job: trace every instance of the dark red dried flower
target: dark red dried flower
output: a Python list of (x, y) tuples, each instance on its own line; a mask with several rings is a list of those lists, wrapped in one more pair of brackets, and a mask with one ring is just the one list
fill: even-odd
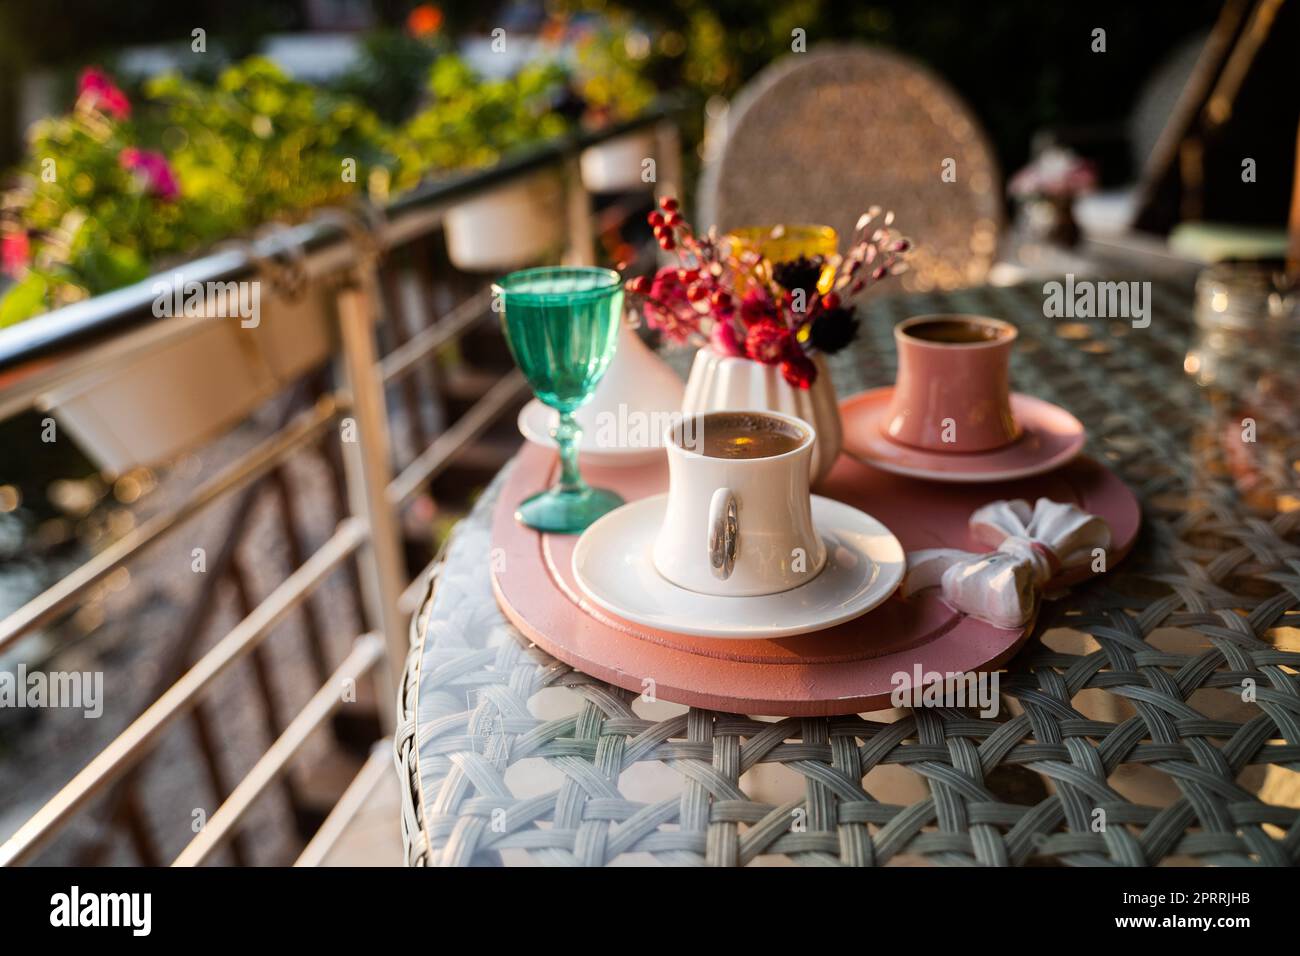
[(817, 367), (807, 355), (800, 349), (793, 349), (788, 357), (781, 362), (780, 369), (783, 377), (791, 386), (802, 389), (807, 389), (815, 382), (818, 372)]
[(767, 364), (774, 364), (785, 359), (793, 352), (798, 350), (793, 336), (789, 328), (772, 319), (764, 319), (754, 324), (749, 328), (745, 342), (745, 350), (749, 358)]
[(805, 301), (811, 302), (822, 274), (824, 259), (820, 256), (800, 256), (795, 259), (775, 264), (772, 268), (772, 279), (782, 288), (792, 294), (799, 291), (804, 293)]
[(779, 317), (779, 313), (774, 303), (763, 292), (752, 289), (743, 296), (740, 306), (740, 317), (746, 328), (762, 321), (776, 321)]

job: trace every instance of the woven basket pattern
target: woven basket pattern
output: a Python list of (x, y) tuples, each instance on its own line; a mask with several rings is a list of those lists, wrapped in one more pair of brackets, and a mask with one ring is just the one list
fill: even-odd
[[(1108, 462), (1144, 499), (1144, 531), (1124, 565), (1044, 607), (1035, 636), (1002, 676), (1000, 713), (988, 720), (971, 711), (923, 708), (841, 718), (771, 720), (655, 705), (575, 671), (524, 643), (494, 604), (489, 581), (489, 516), (502, 481), (497, 479), (456, 533), (413, 629), (410, 668), (398, 709), (397, 762), (407, 789), (404, 822), (409, 863), (438, 865), (665, 863), (723, 865), (790, 861), (809, 864), (1140, 865), (1175, 863), (1294, 865), (1300, 856), (1300, 516), (1300, 436), (1291, 407), (1257, 395), (1215, 397), (1182, 371), (1192, 333), (1189, 290), (1156, 284), (1151, 327), (1044, 319), (1038, 285), (879, 300), (871, 306), (860, 343), (833, 363), (841, 395), (893, 379), (892, 322), (922, 312), (965, 311), (1009, 317), (1022, 329), (1013, 375), (1017, 388), (1069, 407), (1090, 428), (1090, 453)], [(1257, 441), (1241, 448), (1241, 404), (1256, 416)], [(1271, 354), (1260, 371), (1289, 367)]]

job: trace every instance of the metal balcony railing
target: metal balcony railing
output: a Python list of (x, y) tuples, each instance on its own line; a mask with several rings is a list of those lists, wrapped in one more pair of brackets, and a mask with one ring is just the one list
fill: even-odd
[[(581, 150), (630, 133), (653, 132), (659, 193), (679, 190), (679, 144), (668, 109), (658, 109), (636, 121), (555, 143), (485, 171), (430, 185), (361, 216), (336, 210), (169, 269), (144, 282), (69, 306), (0, 333), (0, 423), (31, 409), (57, 420), (75, 410), (83, 417), (76, 434), (95, 424), (118, 430), (100, 452), (115, 470), (205, 444), (272, 408), (279, 420), (267, 435), (182, 496), (131, 528), (0, 622), (0, 653), (42, 630), (58, 645), (61, 625), (107, 582), (157, 548), (174, 547), (183, 528), (221, 512), (229, 515), (196, 597), (177, 627), (147, 708), (0, 846), (0, 864), (30, 862), (82, 814), (99, 813), (100, 832), (125, 835), (141, 863), (202, 864), (224, 848), (237, 863), (250, 859), (240, 828), (258, 799), (278, 785), (295, 810), (305, 801), (290, 771), (308, 738), (329, 726), (360, 681), (372, 680), (379, 735), (392, 733), (393, 703), (408, 645), (406, 621), (415, 606), (427, 565), (415, 566), (403, 547), (403, 513), (492, 426), (526, 397), (526, 383), (513, 367), (482, 375), (467, 404), (444, 357), (492, 318), (488, 289), (445, 266), (438, 238), (448, 209), (542, 170), (558, 170), (564, 179), (566, 262), (592, 262), (595, 247), (591, 199), (582, 185), (578, 160)], [(161, 443), (142, 423), (136, 428), (97, 389), (105, 382), (127, 385), (143, 364), (188, 347), (209, 350), (216, 364), (228, 342), (213, 329), (240, 336), (236, 349), (248, 349), (253, 385), (216, 382), (223, 403), (242, 388), (237, 418), (211, 413), (198, 430)], [(217, 806), (177, 856), (163, 848), (138, 789), (161, 738), (182, 721), (191, 725)], [(232, 782), (222, 762), (211, 690), (233, 667), (251, 664), (271, 745), (240, 781)], [(272, 293), (258, 330), (237, 330), (234, 321), (153, 316), (160, 282), (262, 282)], [(286, 715), (264, 650), (272, 631), (292, 617), (300, 624), (317, 689), (295, 715)], [(289, 465), (305, 455), (329, 464), (334, 530), (314, 550), (307, 548)], [(247, 515), (268, 500), (295, 567), (259, 601), (252, 596), (262, 582), (247, 566)], [(341, 577), (358, 625), (323, 613), (313, 600), (326, 584)], [(199, 654), (199, 637), (211, 633), (219, 595), (233, 596), (241, 619)], [(338, 826), (328, 821), (311, 840), (300, 862), (321, 860)], [(340, 660), (331, 662), (326, 636), (349, 625), (353, 636)], [(288, 362), (260, 353), (266, 338), (288, 334)], [(343, 799), (349, 806), (374, 782), (373, 758)], [(108, 837), (101, 834), (82, 861), (102, 861)], [(451, 391), (463, 408), (457, 416), (438, 413)], [(175, 396), (158, 393), (154, 400), (165, 407)]]

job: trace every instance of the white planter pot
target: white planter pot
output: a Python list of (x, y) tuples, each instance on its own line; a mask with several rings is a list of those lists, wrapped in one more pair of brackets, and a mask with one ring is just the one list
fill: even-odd
[(111, 474), (121, 474), (135, 467), (156, 465), (221, 434), (306, 371), (325, 362), (332, 353), (334, 340), (328, 306), (321, 293), (309, 292), (295, 303), (269, 296), (262, 300), (259, 325), (245, 329), (238, 318), (170, 318), (166, 327), (141, 330), (138, 349), (124, 341), (118, 353), (124, 358), (105, 357), (105, 369), (100, 375), (84, 375), (41, 396), (39, 406), (51, 411), (98, 467)]
[(821, 356), (813, 357), (819, 374), (809, 389), (796, 388), (785, 381), (777, 365), (768, 365), (742, 358), (721, 356), (706, 346), (698, 351), (689, 376), (683, 401), (683, 411), (691, 415), (720, 410), (770, 410), (798, 417), (811, 425), (817, 436), (812, 455), (810, 476), (813, 483), (820, 481), (830, 471), (842, 448), (842, 427), (835, 393), (826, 364)]
[(626, 192), (652, 189), (654, 184), (643, 179), (644, 160), (655, 157), (655, 138), (653, 132), (641, 131), (627, 134), (588, 148), (582, 152), (580, 159), (581, 175), (585, 188), (592, 193)]
[(558, 173), (548, 170), (489, 190), (449, 209), (444, 221), (449, 258), (459, 270), (475, 272), (504, 272), (537, 263), (562, 245), (565, 232), (565, 211), (563, 187)]

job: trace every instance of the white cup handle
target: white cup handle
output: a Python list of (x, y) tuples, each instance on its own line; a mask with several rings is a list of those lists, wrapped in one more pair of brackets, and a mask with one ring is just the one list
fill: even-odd
[(731, 489), (724, 487), (715, 490), (710, 503), (708, 525), (708, 548), (710, 569), (714, 577), (723, 580), (728, 579), (733, 572), (739, 534), (737, 501)]

